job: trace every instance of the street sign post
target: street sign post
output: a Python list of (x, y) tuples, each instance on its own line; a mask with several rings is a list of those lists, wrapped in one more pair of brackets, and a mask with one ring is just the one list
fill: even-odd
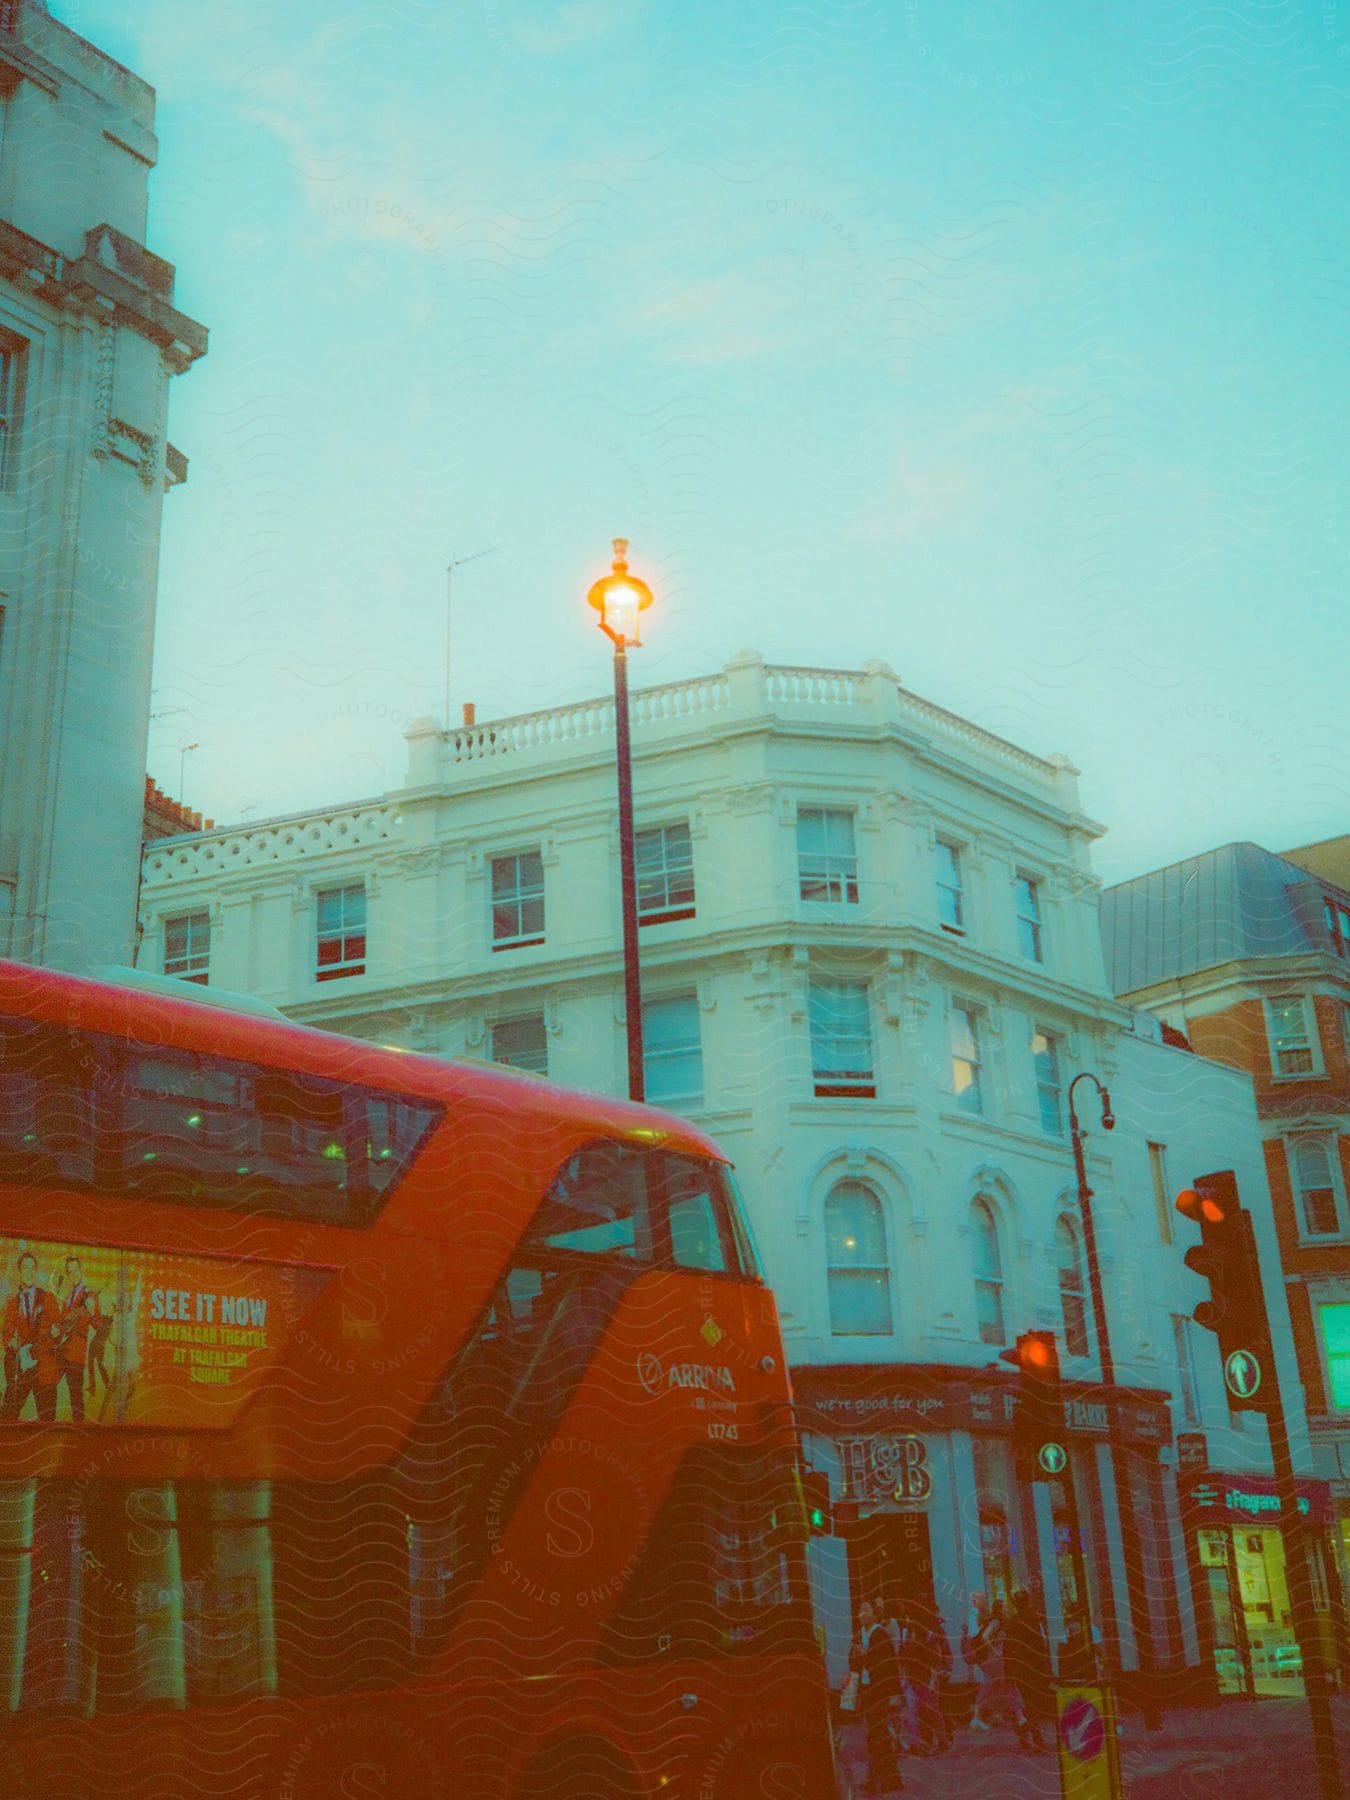
[(1122, 1790), (1113, 1698), (1109, 1689), (1099, 1686), (1056, 1686), (1056, 1735), (1062, 1800), (1120, 1800)]

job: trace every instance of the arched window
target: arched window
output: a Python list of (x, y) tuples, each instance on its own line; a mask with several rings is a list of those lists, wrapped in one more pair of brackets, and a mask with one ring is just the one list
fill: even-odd
[(838, 1183), (826, 1198), (825, 1213), (830, 1321), (832, 1335), (888, 1335), (893, 1332), (889, 1263), (884, 1215), (880, 1199), (865, 1183), (849, 1180)]
[(1313, 1136), (1301, 1136), (1291, 1140), (1294, 1156), (1295, 1187), (1298, 1195), (1300, 1214), (1299, 1224), (1302, 1235), (1307, 1237), (1335, 1235), (1340, 1231), (1340, 1222), (1331, 1163), (1325, 1139)]
[(1070, 1355), (1085, 1356), (1090, 1353), (1083, 1257), (1077, 1224), (1071, 1214), (1065, 1213), (1059, 1217), (1056, 1227), (1056, 1252), (1066, 1348)]
[(981, 1342), (1003, 1345), (1007, 1343), (1004, 1315), (1004, 1284), (998, 1228), (993, 1210), (987, 1199), (981, 1195), (972, 1202), (971, 1223), (974, 1242), (974, 1266), (978, 1324)]

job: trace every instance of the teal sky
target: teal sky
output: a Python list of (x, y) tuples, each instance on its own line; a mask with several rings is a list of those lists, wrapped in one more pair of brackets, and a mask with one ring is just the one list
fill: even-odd
[(583, 598), (620, 532), (658, 595), (633, 678), (642, 685), (708, 672), (745, 646), (773, 661), (846, 666), (881, 657), (914, 689), (1041, 753), (1062, 749), (1082, 768), (1084, 805), (1110, 828), (1096, 859), (1106, 881), (1239, 837), (1280, 849), (1350, 829), (1350, 761), (1344, 733), (1350, 473), (1346, 436), (1350, 314), (1350, 9), (1332, 0), (1134, 0), (1125, 8), (1019, 0), (372, 0), (53, 0), (52, 12), (158, 87), (161, 164), (152, 181), (150, 246), (178, 266), (178, 303), (212, 329), (209, 356), (173, 387), (170, 437), (191, 459), (190, 482), (166, 501), (151, 768), (173, 790), (186, 741), (186, 800), (225, 821), (377, 792), (404, 776), (403, 724), (442, 707), (446, 561), (497, 546), (455, 581), (452, 695), (486, 718), (605, 692), (609, 657)]

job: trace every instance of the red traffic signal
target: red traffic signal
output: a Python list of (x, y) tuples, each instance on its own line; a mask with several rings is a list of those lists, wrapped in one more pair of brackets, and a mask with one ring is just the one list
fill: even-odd
[(1064, 1442), (1064, 1415), (1057, 1340), (1050, 1330), (1021, 1333), (1014, 1348), (1001, 1352), (1001, 1359), (1019, 1369), (1020, 1377), (1013, 1421), (1013, 1444), (1033, 1480), (1061, 1474), (1067, 1460)]
[[(1175, 1204), (1176, 1210), (1200, 1225), (1202, 1230), (1208, 1225), (1221, 1225), (1238, 1210), (1235, 1182), (1229, 1173), (1229, 1180), (1234, 1182), (1232, 1196), (1221, 1189), (1206, 1186), (1184, 1189), (1178, 1194)], [(1206, 1181), (1214, 1181), (1210, 1176)]]
[(1272, 1403), (1275, 1387), (1273, 1357), (1258, 1255), (1250, 1217), (1240, 1204), (1234, 1172), (1219, 1171), (1203, 1177), (1177, 1197), (1176, 1209), (1199, 1225), (1202, 1243), (1185, 1251), (1184, 1263), (1207, 1282), (1210, 1294), (1193, 1309), (1196, 1323), (1218, 1336), (1230, 1409), (1264, 1411)]
[(1058, 1382), (1060, 1378), (1058, 1348), (1054, 1333), (1050, 1331), (1034, 1331), (1021, 1334), (1014, 1348), (1001, 1351), (1001, 1360), (1011, 1364), (1029, 1379), (1044, 1382)]

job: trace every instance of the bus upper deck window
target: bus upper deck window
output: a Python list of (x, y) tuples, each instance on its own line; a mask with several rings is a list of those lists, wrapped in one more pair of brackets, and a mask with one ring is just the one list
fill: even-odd
[(55, 1026), (19, 1017), (0, 1017), (0, 1179), (28, 1186), (70, 1186), (149, 1196), (185, 1204), (256, 1211), (359, 1228), (366, 1225), (418, 1153), (444, 1108), (435, 1101), (359, 1086), (346, 1081), (224, 1056)]
[(0, 1175), (38, 1185), (88, 1182), (93, 1172), (93, 1064), (87, 1043), (64, 1029), (21, 1018), (0, 1018)]

